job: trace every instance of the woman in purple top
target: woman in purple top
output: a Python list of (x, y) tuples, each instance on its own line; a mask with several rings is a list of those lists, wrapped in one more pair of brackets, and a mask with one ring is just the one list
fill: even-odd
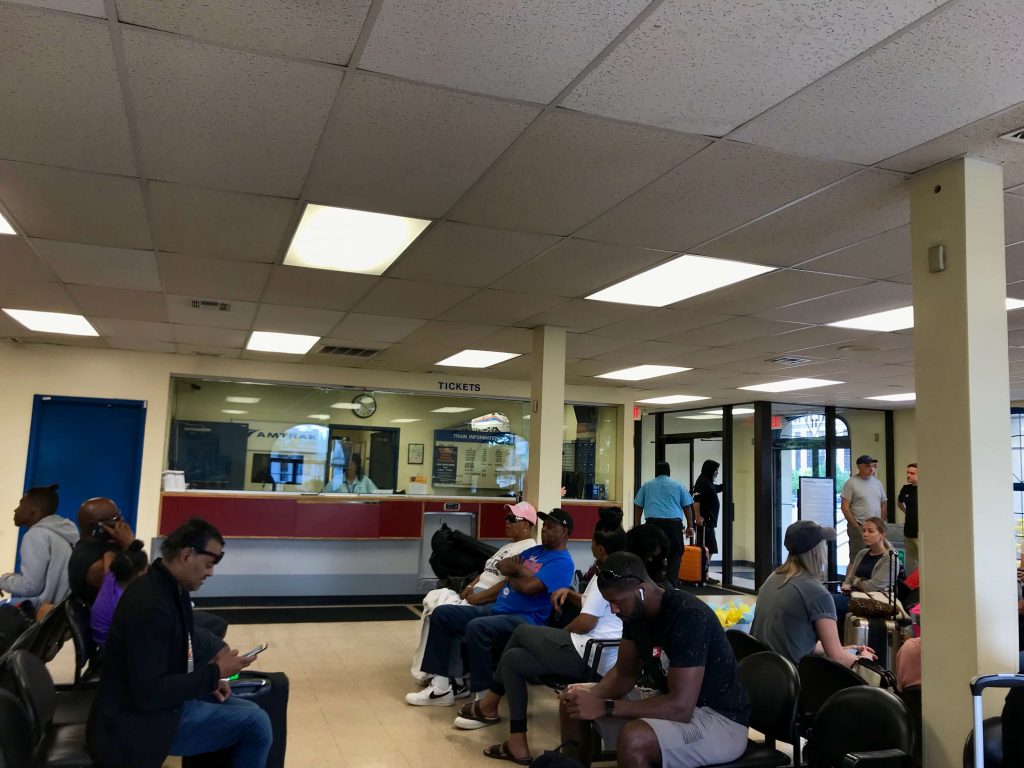
[(109, 572), (105, 576), (100, 589), (91, 609), (90, 623), (94, 640), (101, 649), (104, 645), (117, 604), (121, 596), (130, 583), (148, 570), (149, 562), (141, 541), (135, 540), (128, 550), (118, 553), (111, 563)]

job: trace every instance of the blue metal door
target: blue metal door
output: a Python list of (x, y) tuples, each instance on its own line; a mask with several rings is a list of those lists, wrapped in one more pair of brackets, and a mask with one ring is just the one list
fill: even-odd
[(79, 505), (86, 499), (99, 496), (112, 498), (133, 530), (136, 526), (146, 408), (145, 401), (99, 399), (36, 395), (34, 400), (24, 489), (59, 483), (59, 514), (75, 522)]

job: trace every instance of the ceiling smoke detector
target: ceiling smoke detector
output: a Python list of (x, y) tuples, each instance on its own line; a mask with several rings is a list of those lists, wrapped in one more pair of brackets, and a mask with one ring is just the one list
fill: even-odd
[(998, 136), (999, 138), (1011, 142), (1024, 144), (1024, 128), (1020, 128)]

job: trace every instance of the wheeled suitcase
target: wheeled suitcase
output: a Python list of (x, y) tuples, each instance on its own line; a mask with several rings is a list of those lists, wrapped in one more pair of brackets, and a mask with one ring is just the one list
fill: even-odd
[[(287, 707), (289, 695), (289, 680), (283, 672), (247, 672), (243, 671), (237, 680), (231, 682), (233, 695), (251, 700), (267, 712), (271, 722), (273, 733), (273, 744), (268, 755), (266, 768), (284, 768), (287, 736)], [(183, 757), (182, 768), (228, 768), (231, 764), (233, 748), (228, 748), (215, 752)]]
[[(973, 700), (973, 731), (970, 740), (971, 750), (965, 749), (964, 760), (965, 768), (972, 766), (982, 767), (986, 765), (986, 757), (990, 757), (1001, 756), (1003, 765), (1008, 766), (1021, 765), (1012, 752), (1016, 745), (1011, 745), (1011, 755), (1004, 754), (1003, 745), (990, 745), (987, 751), (985, 741), (985, 722), (982, 705), (982, 695), (984, 690), (989, 688), (1018, 689), (1024, 688), (1024, 674), (994, 674), (975, 677), (971, 680), (970, 687)], [(1005, 733), (1020, 725), (1016, 723), (1011, 724), (1006, 722), (1007, 708), (1015, 707), (1019, 694), (1011, 691), (1003, 712), (1003, 722), (998, 730), (1003, 733), (1005, 743)]]
[(892, 671), (895, 663), (896, 655), (902, 643), (902, 631), (894, 618), (876, 617), (868, 618), (847, 614), (844, 626), (844, 645), (866, 645), (873, 649), (877, 655), (877, 662), (886, 669)]
[(684, 545), (678, 576), (678, 580), (684, 583), (702, 585), (708, 580), (709, 553), (702, 541), (700, 546), (692, 545)]

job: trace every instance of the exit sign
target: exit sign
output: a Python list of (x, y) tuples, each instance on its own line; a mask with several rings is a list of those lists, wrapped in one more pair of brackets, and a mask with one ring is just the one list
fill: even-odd
[(771, 429), (781, 429), (783, 425), (783, 419), (781, 415), (773, 415), (771, 418)]

